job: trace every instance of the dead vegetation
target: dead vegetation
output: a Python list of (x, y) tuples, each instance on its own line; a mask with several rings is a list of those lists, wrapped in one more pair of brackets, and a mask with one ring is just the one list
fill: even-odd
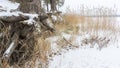
[[(61, 55), (61, 52), (64, 51), (68, 50), (75, 49), (82, 46), (91, 46), (89, 47), (94, 48), (94, 45), (97, 45), (97, 48), (100, 50), (105, 47), (107, 47), (107, 46), (111, 40), (111, 39), (106, 36), (100, 37), (99, 35), (101, 34), (99, 34), (101, 31), (105, 33), (110, 32), (108, 31), (113, 32), (119, 31), (118, 30), (115, 26), (116, 19), (112, 17), (93, 17), (83, 16), (72, 13), (67, 13), (69, 14), (66, 14), (62, 17), (65, 19), (65, 23), (56, 24), (55, 26), (56, 30), (56, 34), (54, 35), (60, 36), (58, 40), (57, 38), (57, 41), (54, 42), (59, 46), (57, 46), (58, 50), (55, 52), (53, 52), (49, 55), (53, 57), (56, 55)], [(76, 38), (75, 34), (76, 35), (80, 35), (80, 36), (84, 33), (88, 33), (90, 34), (90, 38), (85, 38), (78, 42), (81, 42), (81, 44), (77, 44), (77, 43), (75, 44), (74, 42)], [(63, 33), (71, 35), (70, 39), (67, 39), (60, 35)]]
[(65, 14), (63, 18), (65, 19), (65, 23), (59, 24), (55, 26), (58, 31), (57, 33), (61, 34), (59, 33), (63, 32), (71, 34), (77, 34), (83, 32), (91, 32), (91, 31), (95, 32), (99, 32), (100, 30), (103, 31), (118, 31), (118, 30), (115, 26), (116, 19), (112, 17), (91, 17), (83, 16), (72, 13), (67, 13), (69, 14)]
[[(1, 40), (0, 45), (0, 56), (2, 59), (3, 64), (4, 66), (4, 62), (9, 62), (7, 63), (11, 65), (15, 64), (19, 65), (23, 64), (33, 56), (30, 55), (34, 52), (31, 51), (34, 50), (33, 44), (34, 46), (36, 42), (35, 42), (33, 34), (34, 27), (32, 26), (27, 25), (20, 23), (14, 23), (0, 22), (1, 24), (1, 29), (0, 27), (2, 35), (0, 38), (0, 42)], [(12, 45), (13, 42), (14, 46), (16, 46), (14, 51), (12, 52), (14, 53), (11, 53), (10, 57), (8, 57), (4, 58), (5, 51), (8, 49), (10, 44)], [(16, 42), (16, 43), (14, 42), (15, 40)]]

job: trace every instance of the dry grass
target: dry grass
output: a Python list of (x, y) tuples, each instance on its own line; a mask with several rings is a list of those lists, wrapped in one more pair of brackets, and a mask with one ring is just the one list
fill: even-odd
[(57, 32), (55, 33), (60, 34), (61, 32), (70, 33), (77, 33), (79, 29), (80, 28), (76, 25), (79, 23), (79, 16), (78, 15), (70, 14), (65, 14), (63, 18), (65, 21), (64, 23), (59, 23), (55, 25), (56, 30)]
[[(48, 56), (51, 51), (51, 49), (50, 44), (46, 41), (45, 40), (43, 37), (39, 37), (35, 40), (37, 40), (37, 44), (35, 46), (34, 51), (33, 58), (30, 62), (26, 63), (25, 68), (28, 68), (28, 63), (30, 65), (29, 68), (36, 68), (34, 67), (39, 68), (43, 68), (43, 67), (47, 68), (48, 64)], [(32, 65), (32, 66), (31, 67), (31, 65)]]
[(40, 38), (38, 38), (37, 42), (38, 40), (38, 42), (36, 46), (35, 47), (35, 51), (36, 55), (38, 55), (45, 63), (47, 61), (47, 57), (51, 49), (50, 44), (49, 42), (45, 41), (45, 38), (44, 40), (41, 36)]
[(114, 31), (116, 29), (114, 23), (113, 25), (114, 21), (114, 18), (98, 17), (99, 18), (85, 17), (85, 21), (81, 23), (80, 21), (80, 23), (81, 27), (80, 25), (81, 31), (100, 31), (98, 30), (106, 31), (106, 30), (110, 31)]
[(50, 44), (46, 41), (45, 40), (43, 37), (40, 37), (36, 38), (37, 42), (34, 48), (33, 55), (32, 53), (32, 58), (28, 61), (22, 66), (14, 65), (14, 67), (18, 68), (22, 68), (20, 67), (25, 68), (44, 68), (42, 67), (47, 68), (48, 68), (48, 56), (51, 51), (51, 49)]
[(92, 31), (99, 32), (99, 30), (106, 31), (116, 31), (117, 30), (114, 23), (115, 23), (115, 18), (111, 17), (87, 17), (74, 14), (70, 13), (72, 14), (65, 14), (64, 19), (65, 19), (65, 23), (57, 24), (56, 27), (57, 33), (61, 34), (59, 33), (63, 32), (73, 34), (78, 34), (80, 32), (88, 32)]

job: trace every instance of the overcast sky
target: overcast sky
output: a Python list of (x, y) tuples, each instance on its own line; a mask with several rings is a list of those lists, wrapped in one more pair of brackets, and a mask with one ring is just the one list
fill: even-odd
[(98, 8), (102, 7), (109, 8), (117, 9), (118, 13), (116, 14), (120, 14), (120, 0), (65, 0), (65, 2), (62, 8), (60, 9), (63, 11), (67, 10), (65, 9), (67, 8), (75, 10), (78, 10), (79, 9), (81, 5), (83, 5), (89, 8), (94, 8), (92, 7)]

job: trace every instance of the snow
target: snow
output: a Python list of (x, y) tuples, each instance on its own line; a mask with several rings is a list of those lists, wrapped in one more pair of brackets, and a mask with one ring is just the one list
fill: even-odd
[(25, 13), (18, 11), (19, 3), (8, 1), (10, 0), (0, 0), (0, 16), (19, 16), (21, 14), (29, 17), (29, 19), (23, 22), (27, 22), (27, 24), (33, 24), (35, 22), (34, 19), (35, 18), (39, 17), (38, 16), (38, 14), (31, 14)]
[[(22, 14), (29, 17), (29, 19), (23, 22), (27, 22), (27, 24), (31, 24), (35, 23), (35, 22), (34, 18), (38, 18), (38, 14), (32, 14), (24, 13)], [(36, 22), (36, 24), (37, 24), (37, 23)]]
[[(85, 8), (89, 9), (98, 8), (107, 8), (115, 10), (117, 10), (117, 14), (120, 15), (120, 6), (119, 8), (120, 4), (119, 5), (120, 1), (120, 0), (74, 0), (76, 1), (72, 0), (65, 0), (65, 1), (64, 5), (60, 8), (61, 11), (66, 12), (66, 10), (71, 9), (69, 10), (73, 10), (77, 13), (81, 13), (80, 12), (79, 10), (84, 7)], [(68, 10), (68, 12), (69, 12), (69, 11)]]
[(18, 16), (20, 12), (13, 12), (11, 11), (17, 10), (17, 9), (19, 5), (19, 3), (14, 3), (7, 0), (0, 0), (0, 16), (9, 16), (13, 15)]
[[(97, 36), (103, 37), (106, 36), (104, 37), (109, 37), (111, 41), (109, 42), (107, 47), (105, 47), (100, 50), (99, 49), (95, 47), (91, 48), (86, 46), (80, 46), (82, 42), (82, 40), (86, 38), (90, 38), (91, 36), (91, 34), (87, 34), (85, 33), (81, 35), (74, 35), (76, 36), (76, 40), (75, 38), (74, 43), (78, 44), (80, 47), (76, 49), (72, 49), (66, 52), (62, 52), (62, 55), (57, 55), (54, 57), (53, 58), (49, 63), (49, 68), (120, 68), (120, 60), (119, 62), (120, 58), (119, 59), (120, 55), (120, 42), (119, 44), (120, 40), (120, 33), (111, 34), (110, 32), (106, 33), (102, 32)], [(69, 38), (70, 36), (66, 34), (61, 34), (64, 36)], [(54, 42), (53, 42), (54, 44), (56, 43)], [(107, 35), (110, 34), (112, 35)]]
[(10, 1), (6, 0), (0, 0), (0, 9), (4, 9), (5, 11), (10, 12), (12, 10), (16, 10), (18, 8), (19, 4), (20, 3), (14, 3)]
[(104, 49), (101, 51), (97, 50), (93, 48), (89, 49), (78, 49), (70, 51), (62, 55), (54, 57), (53, 61), (51, 62), (50, 63), (50, 67), (48, 68), (120, 68), (120, 60), (119, 62), (120, 58), (119, 58), (120, 56), (120, 49), (118, 48), (119, 49), (115, 48), (113, 48), (107, 49), (109, 48)]

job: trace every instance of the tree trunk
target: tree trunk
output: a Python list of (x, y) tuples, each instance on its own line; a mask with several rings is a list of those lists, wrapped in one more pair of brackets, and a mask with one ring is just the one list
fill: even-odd
[(57, 10), (56, 7), (56, 0), (50, 0), (51, 7), (51, 11), (53, 11)]
[(39, 0), (9, 0), (12, 1), (20, 3), (20, 5), (18, 9), (23, 12), (26, 13), (35, 13), (39, 14), (41, 11), (41, 1)]

